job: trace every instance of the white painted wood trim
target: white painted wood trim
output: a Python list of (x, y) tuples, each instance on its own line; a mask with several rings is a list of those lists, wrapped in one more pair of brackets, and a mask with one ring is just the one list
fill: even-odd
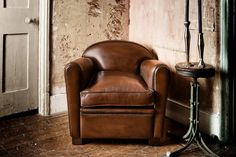
[[(216, 113), (210, 113), (200, 110), (199, 114), (200, 122), (200, 130), (210, 135), (215, 135), (219, 137), (220, 137), (220, 114)], [(188, 125), (189, 123), (189, 118), (190, 110), (189, 106), (183, 105), (183, 103), (175, 101), (175, 100), (168, 99), (168, 102), (166, 112), (166, 116), (177, 121), (183, 124)]]
[(50, 0), (40, 0), (39, 3), (39, 77), (38, 86), (39, 92), (38, 96), (39, 114), (44, 115), (49, 115), (49, 41), (50, 25), (49, 27), (50, 21)]
[(50, 97), (50, 110), (49, 114), (52, 115), (50, 114), (55, 114), (65, 112), (67, 112), (67, 105), (66, 90), (65, 86), (61, 87), (56, 87), (52, 88), (51, 93), (52, 91), (52, 95)]
[(54, 114), (67, 112), (67, 103), (66, 94), (64, 93), (60, 93), (62, 94), (57, 94), (50, 97), (50, 115)]

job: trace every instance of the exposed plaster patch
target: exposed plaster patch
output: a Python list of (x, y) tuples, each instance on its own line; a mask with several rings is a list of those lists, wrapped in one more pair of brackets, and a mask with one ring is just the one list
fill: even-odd
[[(202, 18), (203, 22), (203, 31), (207, 31), (214, 32), (219, 31), (219, 27), (217, 23), (218, 21), (219, 23), (219, 11), (218, 11), (220, 7), (219, 4), (219, 0), (206, 0), (208, 1), (203, 1), (203, 14)], [(197, 1), (193, 1), (193, 3), (190, 3), (190, 8), (195, 8), (190, 10), (190, 19), (191, 23), (190, 28), (192, 30), (198, 30), (198, 11), (196, 5), (197, 7)]]
[(70, 45), (72, 42), (70, 40), (70, 36), (68, 35), (62, 35), (64, 36), (60, 39), (60, 43), (59, 47), (61, 51), (65, 52), (65, 51), (70, 49)]
[(216, 27), (217, 13), (216, 9), (219, 9), (216, 3), (217, 3), (216, 0), (210, 0), (206, 1), (203, 5), (203, 17), (204, 23), (203, 23), (205, 30), (212, 31), (212, 32), (216, 31)]
[[(50, 93), (53, 95), (63, 94), (64, 92), (63, 87), (65, 86), (64, 75), (63, 69), (65, 65), (71, 61), (76, 59), (81, 56), (84, 50), (90, 45), (96, 42), (108, 39), (104, 29), (107, 29), (107, 24), (111, 21), (110, 16), (110, 11), (116, 11), (117, 9), (112, 9), (112, 7), (123, 3), (125, 5), (126, 9), (125, 13), (118, 11), (119, 14), (123, 14), (120, 17), (119, 25), (123, 27), (123, 29), (118, 38), (126, 40), (128, 39), (128, 23), (129, 11), (128, 13), (129, 0), (53, 0), (53, 4), (52, 23), (51, 27), (52, 29), (51, 35), (52, 39), (51, 56), (52, 61), (51, 64), (51, 84)], [(94, 11), (89, 15), (88, 10)], [(96, 13), (94, 18), (93, 13)]]
[(100, 13), (101, 14), (102, 13), (101, 10), (100, 3), (99, 5), (99, 0), (92, 0), (91, 2), (87, 2), (87, 3), (89, 6), (88, 16), (89, 15), (94, 17), (98, 17)]
[(107, 28), (105, 29), (105, 33), (108, 39), (120, 39), (123, 33), (123, 28), (121, 20), (123, 14), (126, 10), (126, 6), (125, 5), (124, 0), (116, 0), (117, 5), (116, 3), (115, 5), (109, 4), (110, 6), (109, 16), (109, 20), (107, 24)]

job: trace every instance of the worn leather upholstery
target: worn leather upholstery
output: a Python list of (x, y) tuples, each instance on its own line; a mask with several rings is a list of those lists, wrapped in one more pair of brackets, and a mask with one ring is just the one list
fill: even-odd
[(107, 71), (111, 70), (112, 71), (121, 71), (134, 72), (138, 72), (140, 63), (144, 60), (147, 59), (152, 59), (156, 57), (154, 54), (144, 47), (135, 43), (129, 42), (120, 41), (116, 41), (108, 42), (107, 41), (98, 43), (92, 45), (86, 49), (82, 56), (90, 58), (94, 61), (95, 67), (98, 71), (104, 70)]
[(153, 100), (153, 90), (147, 87), (146, 83), (144, 81), (141, 76), (134, 73), (118, 71), (99, 71), (92, 83), (86, 89), (80, 92), (81, 104), (82, 107), (106, 106), (111, 106), (109, 105), (113, 104), (113, 106), (152, 106)]
[(144, 47), (136, 43), (125, 41), (113, 40), (115, 41), (105, 41), (93, 44), (86, 49), (81, 57), (76, 60), (69, 63), (65, 66), (65, 76), (67, 95), (69, 119), (70, 133), (73, 144), (82, 144), (83, 139), (94, 138), (103, 138), (148, 139), (151, 145), (156, 145), (163, 135), (163, 130), (166, 102), (170, 77), (170, 72), (167, 66), (158, 60), (154, 54)]

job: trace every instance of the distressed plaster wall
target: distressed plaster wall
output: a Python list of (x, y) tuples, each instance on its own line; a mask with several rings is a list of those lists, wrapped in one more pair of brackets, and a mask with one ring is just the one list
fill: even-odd
[[(61, 102), (65, 103), (65, 95), (64, 73), (63, 71), (65, 64), (81, 56), (86, 47), (91, 44), (100, 41), (110, 39), (121, 39), (128, 40), (129, 4), (129, 0), (52, 0), (52, 37), (51, 41), (52, 46), (51, 51), (51, 106), (55, 105), (60, 102), (64, 109), (65, 107)], [(51, 108), (51, 112), (55, 112), (63, 110), (63, 109), (57, 109), (55, 110)], [(60, 108), (58, 104), (57, 108)]]
[[(174, 103), (180, 105), (189, 106), (189, 99), (190, 91), (189, 83), (190, 79), (181, 77), (177, 75), (174, 67), (176, 63), (185, 61), (184, 42), (183, 36), (184, 32), (184, 0), (130, 0), (130, 19), (129, 38), (130, 40), (142, 43), (151, 48), (158, 54), (159, 59), (165, 61), (171, 68), (172, 74), (172, 78), (169, 99), (171, 100), (167, 103), (170, 105)], [(200, 94), (201, 108), (204, 112), (218, 114), (220, 105), (219, 72), (220, 59), (219, 36), (219, 0), (204, 0), (203, 8), (203, 22), (205, 45), (205, 51), (204, 58), (205, 62), (213, 65), (216, 69), (216, 73), (215, 77), (208, 79), (199, 79), (200, 85), (201, 85)], [(191, 23), (190, 27), (191, 35), (191, 42), (190, 61), (198, 61), (197, 38), (197, 0), (190, 0), (190, 17)]]

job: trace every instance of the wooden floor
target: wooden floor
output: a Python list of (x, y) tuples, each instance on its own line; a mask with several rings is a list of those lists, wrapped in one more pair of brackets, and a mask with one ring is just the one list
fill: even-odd
[[(37, 115), (32, 115), (2, 120), (0, 118), (0, 157), (73, 157), (142, 157), (163, 157), (167, 151), (173, 151), (182, 146), (179, 142), (167, 136), (165, 142), (163, 142), (163, 146), (149, 146), (146, 141), (130, 140), (93, 140), (84, 145), (76, 146), (72, 145), (68, 130), (68, 119), (67, 114), (61, 114), (52, 116), (44, 117)], [(217, 145), (213, 145), (214, 150), (222, 156), (227, 157), (236, 156), (236, 149), (231, 147), (221, 147)], [(193, 145), (181, 156), (192, 157), (203, 157), (205, 156), (200, 149)], [(176, 131), (181, 130), (179, 126), (175, 126), (168, 124), (167, 129)]]

